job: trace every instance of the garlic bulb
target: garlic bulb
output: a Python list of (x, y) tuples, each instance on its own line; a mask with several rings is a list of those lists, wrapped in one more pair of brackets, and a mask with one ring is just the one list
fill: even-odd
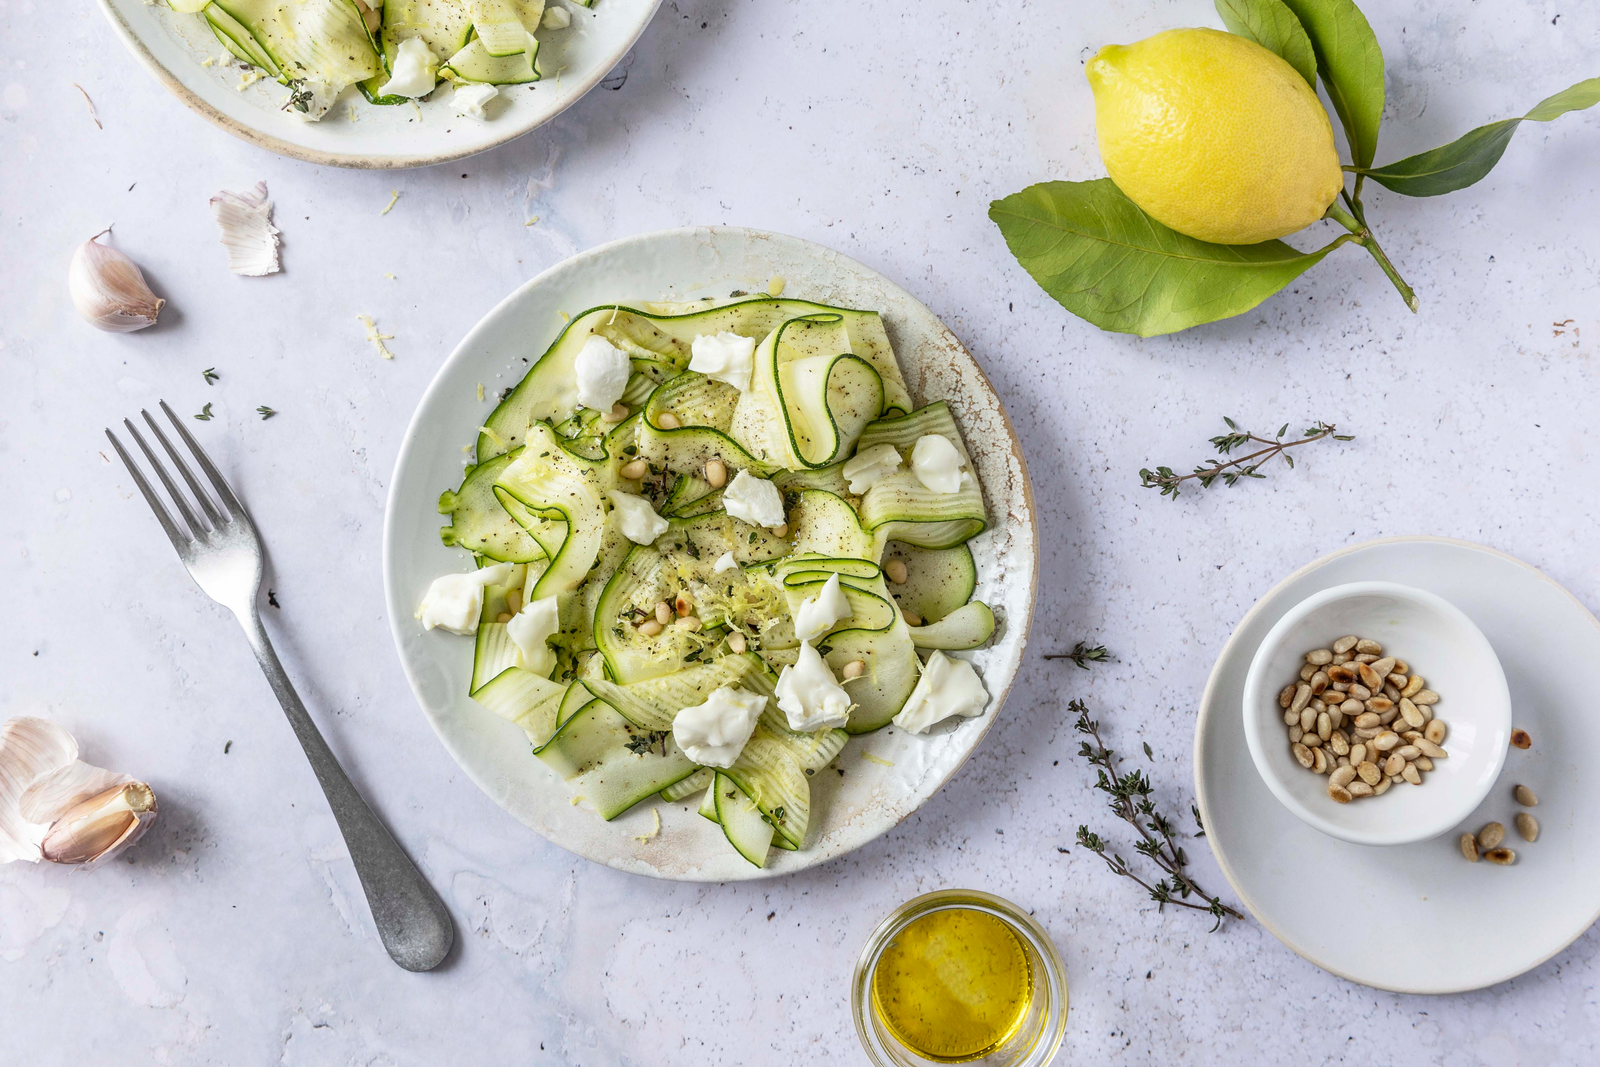
[(210, 206), (222, 232), (222, 242), (226, 251), (231, 272), (239, 275), (258, 277), (277, 272), (281, 269), (278, 250), (280, 232), (272, 223), (273, 202), (269, 197), (266, 183), (259, 180), (252, 189), (243, 193), (221, 190), (209, 200)]
[(99, 234), (76, 249), (69, 267), (68, 284), (74, 305), (82, 317), (97, 328), (109, 332), (132, 332), (154, 324), (165, 301), (155, 296), (147, 285), (139, 267), (123, 253), (98, 241)]
[(64, 864), (82, 864), (108, 860), (139, 838), (157, 815), (157, 805), (152, 789), (143, 782), (77, 760), (78, 746), (67, 730), (47, 719), (19, 716), (0, 724), (0, 862), (47, 860)]

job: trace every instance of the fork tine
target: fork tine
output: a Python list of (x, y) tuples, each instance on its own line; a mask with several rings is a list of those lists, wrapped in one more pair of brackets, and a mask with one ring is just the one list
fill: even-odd
[(176, 452), (163, 433), (159, 426), (146, 410), (141, 409), (141, 414), (155, 436), (169, 456), (213, 526), (221, 525), (225, 520), (213, 504), (209, 494), (202, 488), (181, 456)]
[(115, 435), (107, 428), (105, 433), (160, 523), (175, 547), (181, 552), (189, 545), (189, 539), (178, 530), (166, 508)]
[(153, 451), (138, 432), (132, 421), (124, 418), (124, 426), (143, 453), (187, 524), (193, 540), (203, 540), (209, 530), (199, 522), (188, 502)]
[(160, 407), (164, 410), (179, 434), (196, 458), (232, 518), (248, 521), (248, 515), (226, 481), (206, 454), (165, 401), (160, 400)]

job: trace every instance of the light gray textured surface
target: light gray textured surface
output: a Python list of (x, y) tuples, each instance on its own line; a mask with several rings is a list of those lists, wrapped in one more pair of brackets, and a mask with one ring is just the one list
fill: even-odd
[[(1074, 995), (1064, 1062), (1434, 1062), (1454, 1066), (1593, 1062), (1600, 1028), (1594, 933), (1527, 977), (1475, 994), (1433, 1000), (1377, 993), (1322, 975), (1247, 922), (1210, 937), (1195, 917), (1157, 914), (1070, 843), (1080, 821), (1110, 832), (1063, 715), (1068, 696), (1090, 698), (1121, 747), (1151, 741), (1162, 800), (1187, 810), (1192, 711), (1215, 653), (1252, 600), (1299, 563), (1356, 539), (1417, 531), (1477, 539), (1538, 564), (1592, 606), (1600, 603), (1591, 534), (1600, 500), (1593, 478), (1600, 122), (1590, 113), (1524, 129), (1491, 179), (1444, 200), (1374, 196), (1370, 214), (1424, 303), (1411, 317), (1371, 262), (1346, 249), (1255, 314), (1163, 341), (1103, 336), (1065, 313), (1016, 268), (984, 214), (988, 201), (1038, 179), (1100, 175), (1081, 61), (1099, 44), (1217, 20), (1203, 1), (997, 7), (682, 0), (662, 7), (618, 91), (598, 90), (549, 127), (487, 157), (415, 174), (348, 173), (283, 161), (225, 137), (164, 95), (88, 9), (67, 20), (36, 0), (5, 0), (5, 36), (32, 43), (0, 66), (0, 220), (5, 237), (0, 399), (0, 715), (48, 710), (77, 732), (87, 757), (149, 778), (164, 816), (125, 861), (89, 875), (14, 865), (0, 870), (0, 1060), (55, 1064), (115, 1046), (128, 1062), (336, 1064), (860, 1062), (844, 998), (855, 951), (880, 917), (909, 895), (950, 884), (988, 889), (1030, 906), (1062, 947)], [(1046, 533), (1035, 651), (1000, 722), (968, 767), (915, 818), (858, 854), (780, 882), (728, 887), (659, 884), (572, 859), (514, 823), (459, 774), (410, 700), (383, 619), (377, 555), (385, 484), (411, 406), (454, 341), (513, 286), (574, 250), (637, 231), (707, 221), (763, 226), (830, 244), (895, 278), (942, 316), (994, 378), (1028, 449)], [(331, 819), (233, 623), (192, 587), (122, 474), (99, 457), (98, 428), (162, 395), (186, 412), (212, 400), (217, 419), (201, 428), (273, 546), (279, 648), (331, 741), (455, 909), (462, 947), (440, 973), (408, 976), (383, 956)], [(1367, 3), (1392, 68), (1381, 161), (1440, 142), (1591, 75), (1600, 17), (1592, 5), (1451, 3)], [(1326, 417), (1359, 435), (1349, 446), (1312, 446), (1297, 472), (1172, 503), (1136, 486), (1140, 465), (1194, 463), (1224, 413), (1258, 429)], [(95, 333), (73, 318), (62, 280), (72, 246), (108, 223), (170, 304), (158, 329), (120, 339)], [(265, 178), (278, 204), (286, 273), (266, 280), (227, 276), (205, 198)], [(1118, 662), (1087, 675), (1037, 654), (1091, 635), (1112, 645)], [(356, 314), (392, 332), (393, 363), (375, 358)], [(96, 130), (73, 83), (92, 95), (106, 129)]]

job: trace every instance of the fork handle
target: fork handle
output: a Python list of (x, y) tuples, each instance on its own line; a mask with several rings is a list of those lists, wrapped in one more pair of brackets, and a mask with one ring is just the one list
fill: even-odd
[(341, 830), (368, 901), (375, 925), (388, 953), (399, 966), (411, 971), (428, 971), (443, 961), (453, 943), (454, 929), (450, 915), (440, 897), (350, 781), (302, 703), (269, 640), (254, 603), (247, 614), (238, 615), (260, 665), (303, 748)]

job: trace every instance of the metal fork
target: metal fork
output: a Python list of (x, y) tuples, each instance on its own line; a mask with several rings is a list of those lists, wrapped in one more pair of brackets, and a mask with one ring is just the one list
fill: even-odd
[(124, 425), (175, 504), (183, 522), (176, 522), (111, 429), (105, 432), (195, 581), (208, 596), (234, 613), (311, 764), (344, 837), (384, 946), (397, 964), (410, 971), (430, 971), (444, 959), (454, 940), (453, 924), (442, 900), (353, 786), (299, 699), (262, 626), (257, 603), (263, 575), (263, 549), (250, 517), (212, 462), (164, 400), (159, 404), (194, 457), (216, 496), (209, 495), (148, 412), (140, 410), (146, 424), (188, 487), (204, 518), (204, 522), (130, 419)]

